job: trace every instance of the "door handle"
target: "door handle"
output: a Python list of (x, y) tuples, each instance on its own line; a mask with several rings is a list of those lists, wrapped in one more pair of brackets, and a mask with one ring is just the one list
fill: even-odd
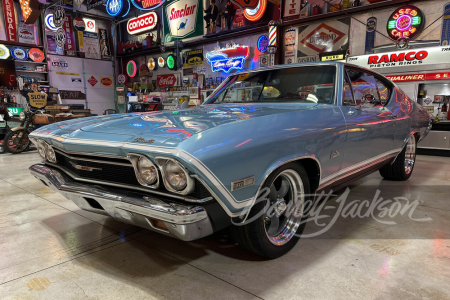
[(397, 115), (390, 115), (391, 120), (392, 119), (395, 119), (399, 116)]

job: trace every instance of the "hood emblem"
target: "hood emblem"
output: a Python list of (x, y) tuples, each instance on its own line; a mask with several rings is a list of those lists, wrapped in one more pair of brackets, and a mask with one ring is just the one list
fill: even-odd
[(138, 143), (146, 143), (150, 144), (154, 143), (155, 140), (154, 139), (146, 140), (143, 138), (137, 138), (133, 140), (133, 142)]
[(100, 168), (88, 167), (86, 166), (78, 165), (72, 162), (69, 163), (75, 168), (75, 169), (87, 171), (99, 170), (103, 170)]

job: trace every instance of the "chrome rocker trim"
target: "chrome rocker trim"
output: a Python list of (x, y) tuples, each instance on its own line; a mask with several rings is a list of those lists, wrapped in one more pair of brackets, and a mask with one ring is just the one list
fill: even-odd
[[(58, 192), (84, 210), (109, 216), (119, 221), (156, 231), (175, 238), (186, 241), (195, 240), (209, 235), (213, 233), (213, 227), (206, 211), (203, 207), (194, 205), (185, 205), (156, 198), (157, 196), (149, 194), (148, 196), (140, 197), (125, 190), (115, 189), (105, 189), (100, 186), (92, 184), (86, 184), (73, 181), (70, 177), (57, 169), (41, 164), (35, 164), (30, 167), (30, 173), (51, 189)], [(161, 221), (166, 226), (167, 230), (155, 225), (157, 221)], [(91, 205), (93, 199), (100, 204), (101, 208), (96, 208)]]

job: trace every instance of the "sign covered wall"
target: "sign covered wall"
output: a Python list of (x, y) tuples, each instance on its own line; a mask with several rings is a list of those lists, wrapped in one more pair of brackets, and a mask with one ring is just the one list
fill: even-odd
[(342, 19), (320, 23), (313, 24), (299, 27), (298, 31), (297, 62), (302, 62), (319, 61), (319, 53), (331, 52), (339, 50), (346, 51), (349, 47), (349, 38), (350, 18), (342, 18)]
[(164, 5), (163, 11), (164, 17), (164, 22), (165, 42), (168, 43), (178, 39), (185, 39), (202, 36), (204, 32), (203, 23), (203, 1), (191, 0), (177, 0)]

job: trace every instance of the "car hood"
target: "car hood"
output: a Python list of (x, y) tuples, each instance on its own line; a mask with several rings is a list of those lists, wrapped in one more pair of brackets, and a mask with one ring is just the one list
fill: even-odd
[(235, 104), (225, 105), (214, 105), (200, 106), (189, 109), (176, 111), (163, 111), (143, 113), (119, 114), (68, 121), (54, 124), (44, 127), (47, 133), (51, 132), (55, 135), (63, 136), (65, 138), (110, 140), (124, 142), (137, 142), (150, 143), (157, 145), (175, 146), (184, 140), (202, 132), (225, 125), (232, 122), (243, 122), (250, 119), (288, 112), (295, 110), (304, 110), (313, 108), (318, 105), (294, 104), (277, 104), (239, 105)]

